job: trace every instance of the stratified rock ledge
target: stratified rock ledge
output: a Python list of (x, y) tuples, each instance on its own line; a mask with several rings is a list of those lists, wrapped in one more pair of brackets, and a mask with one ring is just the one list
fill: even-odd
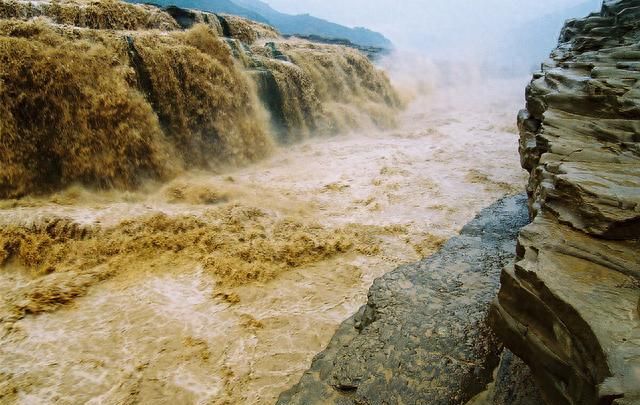
[(506, 268), (501, 277), (502, 287), (491, 313), (491, 324), (506, 346), (530, 366), (548, 404), (640, 404), (640, 162), (640, 0), (604, 1), (602, 10), (583, 19), (567, 21), (560, 38), (560, 44), (527, 88), (527, 109), (519, 113), (521, 163), (531, 173), (528, 188), (530, 212), (535, 219), (519, 235), (516, 264)]
[(483, 211), (436, 254), (418, 263), (401, 267), (375, 281), (369, 292), (368, 303), (354, 316), (342, 324), (325, 351), (317, 356), (298, 384), (280, 396), (278, 404), (464, 404), (485, 389), (498, 365), (501, 347), (486, 324), (488, 308), (498, 289), (500, 270), (514, 258), (516, 233), (528, 222), (525, 195), (503, 199)]

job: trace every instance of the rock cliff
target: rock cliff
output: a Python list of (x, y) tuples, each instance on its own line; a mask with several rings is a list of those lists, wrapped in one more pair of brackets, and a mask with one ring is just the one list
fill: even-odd
[(516, 264), (503, 270), (501, 289), (491, 311), (491, 322), (494, 329), (507, 346), (530, 366), (548, 404), (640, 404), (640, 58), (640, 1), (635, 0), (604, 1), (601, 11), (585, 18), (568, 21), (561, 34), (560, 43), (526, 89), (526, 108), (519, 115), (521, 165), (531, 173), (528, 187), (530, 214), (534, 221), (519, 234)]

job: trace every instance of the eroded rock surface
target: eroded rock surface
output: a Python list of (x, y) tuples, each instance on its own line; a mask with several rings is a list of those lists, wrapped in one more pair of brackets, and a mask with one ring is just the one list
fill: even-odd
[(463, 228), (460, 235), (452, 239), (435, 255), (418, 263), (401, 267), (377, 280), (369, 291), (368, 303), (355, 315), (343, 323), (325, 351), (316, 356), (311, 367), (296, 386), (281, 395), (278, 404), (352, 403), (389, 404), (463, 404), (482, 392), (493, 377), (492, 373), (498, 365), (501, 347), (485, 323), (489, 303), (497, 292), (500, 269), (513, 258), (516, 232), (528, 222), (525, 197), (521, 195), (503, 199), (481, 212), (477, 218)]
[(530, 211), (534, 221), (519, 235), (516, 264), (503, 271), (501, 290), (491, 314), (492, 325), (507, 346), (530, 366), (548, 404), (640, 404), (640, 315), (638, 311), (640, 296), (640, 107), (640, 0), (604, 1), (602, 10), (583, 19), (567, 21), (558, 47), (527, 88), (527, 109), (520, 112), (518, 119), (521, 133), (520, 151), (522, 165), (531, 173), (528, 187)]
[[(494, 405), (539, 405), (543, 403), (540, 394), (539, 390), (534, 381), (530, 368), (523, 361), (508, 350), (504, 350), (499, 367), (496, 371), (495, 384), (493, 388), (489, 390), (487, 400), (483, 404), (491, 403)], [(481, 402), (477, 402), (476, 404), (481, 404)]]

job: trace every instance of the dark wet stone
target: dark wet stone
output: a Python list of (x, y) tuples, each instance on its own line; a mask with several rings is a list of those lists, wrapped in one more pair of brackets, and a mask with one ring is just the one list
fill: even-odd
[(490, 398), (490, 404), (497, 405), (541, 405), (543, 401), (530, 369), (523, 361), (508, 350), (504, 350), (498, 370), (496, 370), (496, 383)]
[(516, 233), (528, 222), (525, 195), (502, 199), (482, 212), (461, 231), (460, 235), (449, 240), (438, 253), (417, 263), (401, 267), (375, 281), (369, 292), (368, 303), (356, 314), (341, 325), (326, 350), (318, 355), (297, 385), (281, 395), (278, 404), (310, 404), (323, 403), (346, 404), (463, 404), (485, 389), (499, 361), (501, 347), (485, 322), (489, 304), (498, 290), (500, 270), (514, 257)]
[(197, 23), (196, 12), (192, 10), (181, 8), (173, 5), (165, 8), (163, 10), (173, 17), (182, 29), (186, 29), (190, 28)]

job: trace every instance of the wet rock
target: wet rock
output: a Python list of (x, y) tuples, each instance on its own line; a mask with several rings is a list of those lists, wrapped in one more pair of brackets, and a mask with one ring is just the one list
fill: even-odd
[(283, 108), (284, 102), (282, 94), (273, 73), (269, 70), (265, 68), (256, 68), (248, 72), (256, 84), (258, 95), (270, 113), (272, 127), (280, 142), (286, 143), (287, 135), (290, 130), (286, 114)]
[(543, 402), (539, 391), (535, 382), (530, 369), (523, 361), (508, 350), (504, 350), (499, 367), (496, 371), (496, 382), (489, 403), (496, 405), (539, 405)]
[(531, 173), (528, 188), (532, 224), (523, 229), (518, 239), (516, 265), (506, 267), (502, 275), (502, 286), (490, 316), (494, 329), (507, 346), (530, 366), (546, 401), (551, 404), (583, 404), (640, 403), (640, 319), (637, 307), (640, 296), (640, 100), (638, 62), (640, 58), (640, 1), (636, 0), (605, 1), (601, 11), (582, 19), (568, 21), (561, 34), (559, 47), (526, 89), (527, 109), (519, 114), (521, 165)]
[(166, 13), (170, 15), (182, 29), (187, 29), (191, 28), (196, 24), (204, 24), (213, 28), (220, 36), (224, 35), (223, 27), (217, 16), (214, 14), (198, 10), (186, 9), (171, 5), (163, 9)]
[[(557, 404), (569, 403), (589, 404), (628, 395), (637, 388), (639, 322), (634, 310), (640, 293), (637, 281), (625, 273), (636, 271), (640, 260), (637, 242), (595, 240), (580, 232), (559, 224), (553, 218), (540, 216), (520, 233), (518, 250), (520, 260), (503, 272), (501, 289), (491, 317), (496, 331), (506, 345), (530, 365), (548, 403)], [(607, 380), (618, 388), (605, 388)]]
[(485, 322), (489, 303), (497, 292), (500, 269), (513, 258), (516, 233), (528, 221), (525, 196), (516, 196), (503, 199), (481, 213), (435, 255), (418, 263), (401, 267), (375, 281), (369, 292), (368, 303), (355, 315), (341, 325), (326, 350), (317, 356), (298, 384), (280, 396), (278, 404), (307, 404), (324, 403), (347, 404), (361, 403), (382, 404), (463, 404), (484, 390), (498, 364), (501, 349)]
[(488, 385), (487, 389), (466, 403), (466, 405), (538, 405), (544, 403), (542, 399), (538, 388), (535, 382), (530, 368), (519, 358), (510, 351), (506, 349), (504, 349), (500, 358), (500, 363), (494, 372), (494, 381)]
[(193, 10), (184, 9), (176, 6), (169, 6), (164, 9), (164, 11), (173, 17), (182, 29), (186, 29), (190, 28), (197, 23), (197, 19), (196, 14)]

